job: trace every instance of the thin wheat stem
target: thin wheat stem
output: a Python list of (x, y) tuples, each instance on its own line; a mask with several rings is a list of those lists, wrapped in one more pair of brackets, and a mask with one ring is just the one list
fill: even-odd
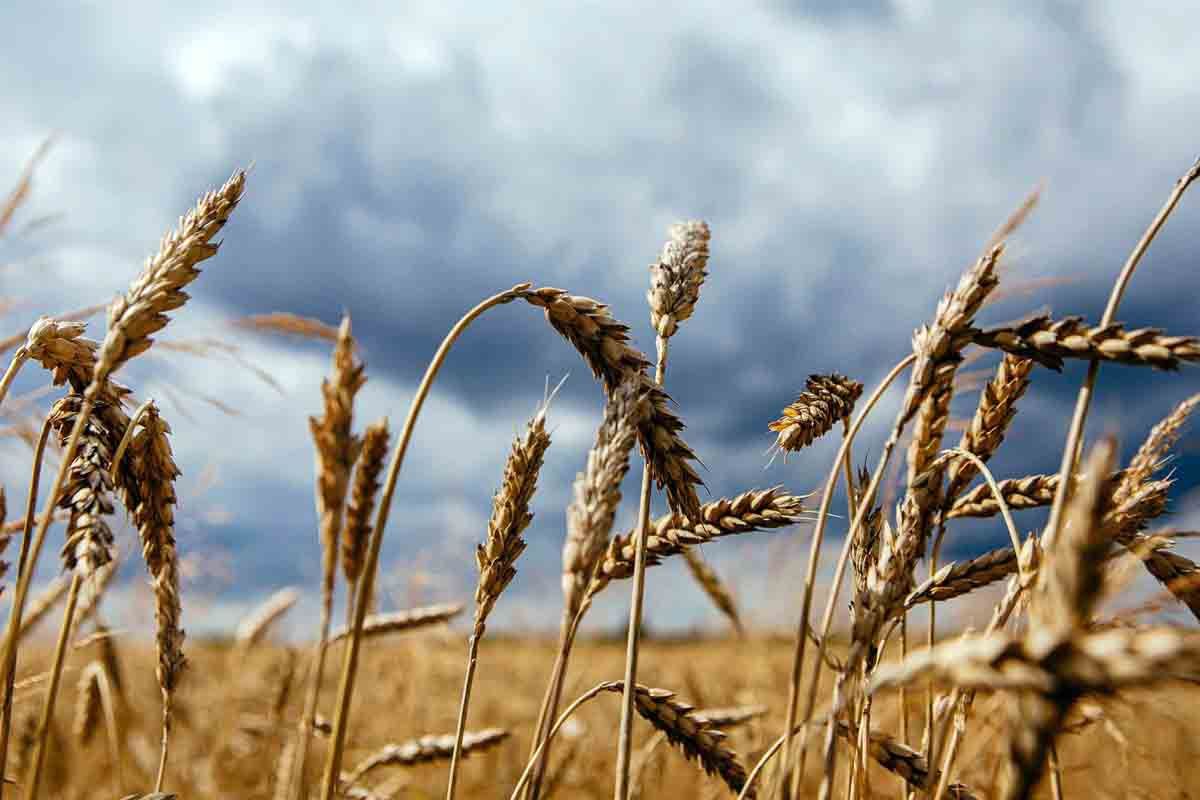
[[(646, 543), (649, 529), (652, 480), (649, 460), (643, 470), (640, 499), (638, 531), (635, 540), (635, 559), (625, 665), (622, 706), (618, 739), (618, 747), (614, 793), (615, 800), (628, 800), (632, 742), (632, 725), (638, 661), (641, 623), (643, 607), (646, 564)], [(655, 385), (662, 387), (664, 380), (669, 347), (667, 337), (659, 336), (657, 342), (658, 355), (656, 368)]]
[[(830, 506), (844, 458), (866, 418), (895, 379), (916, 360), (916, 354), (909, 354), (892, 369), (868, 399), (843, 440), (827, 479), (812, 536), (802, 606), (795, 644), (784, 738), (790, 741), (796, 722), (799, 704), (799, 692), (805, 654), (812, 599), (824, 530), (828, 519)], [(885, 446), (880, 462), (862, 499), (844, 541), (824, 618), (813, 681), (804, 717), (806, 722), (811, 716), (815, 703), (821, 660), (824, 650), (836, 600), (854, 538), (870, 509), (870, 501), (877, 490), (888, 458), (897, 438), (893, 436)], [(786, 780), (789, 772), (791, 744), (785, 748), (780, 774)]]
[[(18, 562), (18, 577), (24, 574), (28, 568), (30, 546), (31, 540), (30, 536), (36, 511), (41, 470), (47, 441), (52, 428), (51, 417), (47, 416), (44, 422), (35, 448)], [(16, 647), (6, 650), (4, 667), (4, 683), (3, 716), (0, 722), (0, 772), (6, 767), (11, 728), (12, 705), (15, 677)], [(11, 613), (10, 625), (16, 625), (16, 630), (20, 630), (22, 608), (15, 603)], [(0, 798), (2, 799), (5, 783), (0, 773)]]
[[(552, 674), (537, 722), (534, 748), (541, 744), (546, 735), (548, 726), (556, 713), (560, 702), (570, 654), (580, 622), (590, 606), (590, 602), (583, 605), (571, 620), (564, 619), (560, 631), (560, 644)], [(540, 786), (548, 761), (550, 748), (548, 745), (539, 756), (535, 773), (525, 797), (536, 800), (540, 791)]]
[(75, 572), (72, 579), (54, 656), (47, 692), (39, 725), (33, 763), (30, 773), (26, 780), (27, 786), (25, 796), (26, 800), (34, 800), (37, 796), (46, 754), (47, 737), (53, 720), (54, 708), (61, 680), (64, 662), (80, 587), (82, 580), (79, 573)]
[[(1071, 478), (1082, 447), (1083, 432), (1100, 364), (1099, 360), (1092, 360), (1079, 391), (1062, 456), (1059, 472), (1059, 482), (1045, 529), (1044, 544), (1052, 544), (1059, 528)], [(1101, 327), (1111, 324), (1128, 285), (1144, 254), (1189, 187), (1200, 175), (1200, 158), (1191, 167), (1176, 183), (1170, 195), (1129, 256), (1117, 278), (1100, 321)]]
[(383, 537), (396, 484), (418, 416), (440, 368), (454, 343), (474, 320), (492, 307), (514, 301), (529, 284), (521, 284), (486, 299), (465, 314), (449, 332), (432, 359), (413, 398), (390, 464), (355, 599), (355, 617), (349, 644), (344, 651), (333, 729), (322, 782), (322, 800), (334, 800), (349, 721), (350, 701), (353, 695), (363, 628), (370, 596), (373, 591)]
[(30, 357), (27, 349), (22, 346), (15, 351), (8, 367), (0, 380), (0, 405), (2, 405), (15, 378), (24, 364)]
[(169, 748), (169, 736), (171, 724), (171, 693), (162, 690), (162, 713), (160, 754), (154, 792), (161, 792), (167, 768)]
[(470, 636), (468, 648), (468, 660), (458, 713), (455, 738), (455, 744), (451, 758), (446, 796), (447, 800), (453, 800), (457, 786), (458, 765), (462, 754), (462, 742), (478, 658), (478, 648), (481, 634), (477, 633)]
[(564, 710), (539, 746), (531, 756), (516, 785), (510, 795), (510, 800), (518, 800), (521, 791), (525, 786), (530, 777), (543, 749), (547, 746), (562, 726), (581, 705), (605, 691), (609, 690), (609, 682), (603, 682), (589, 690), (574, 701)]

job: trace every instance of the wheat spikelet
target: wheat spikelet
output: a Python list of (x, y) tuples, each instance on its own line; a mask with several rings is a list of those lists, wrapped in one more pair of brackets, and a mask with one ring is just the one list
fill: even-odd
[(1113, 497), (1114, 504), (1119, 505), (1126, 500), (1140, 486), (1148, 481), (1164, 464), (1171, 449), (1180, 436), (1182, 428), (1197, 404), (1200, 404), (1200, 394), (1195, 394), (1178, 404), (1171, 413), (1152, 428), (1147, 437), (1124, 471)]
[(835, 373), (828, 375), (810, 375), (806, 383), (806, 390), (799, 395), (794, 402), (783, 409), (781, 418), (769, 424), (767, 428), (778, 433), (775, 447), (786, 452), (793, 452), (806, 447), (814, 441), (829, 432), (837, 422), (848, 419), (863, 390), (863, 384)]
[[(688, 758), (695, 759), (708, 774), (719, 776), (732, 791), (740, 792), (745, 784), (746, 772), (736, 753), (724, 744), (725, 735), (709, 723), (697, 718), (691, 706), (676, 700), (674, 692), (637, 685), (634, 694), (636, 711), (645, 719), (666, 736), (671, 743), (681, 749)], [(603, 684), (603, 691), (623, 692), (623, 681), (614, 681)], [(754, 797), (753, 790), (747, 796)]]
[(380, 485), (379, 479), (387, 453), (390, 432), (387, 419), (383, 418), (365, 429), (362, 439), (361, 452), (355, 469), (351, 495), (345, 512), (345, 527), (341, 549), (343, 573), (349, 582), (357, 581), (360, 576), (372, 527), (371, 519)]
[(225, 224), (242, 196), (245, 184), (245, 173), (239, 170), (219, 190), (205, 194), (179, 223), (177, 229), (163, 238), (157, 254), (148, 260), (126, 294), (115, 299), (108, 310), (108, 331), (99, 351), (94, 374), (95, 383), (101, 384), (125, 362), (148, 349), (152, 344), (151, 335), (164, 327), (168, 322), (167, 313), (182, 306), (189, 299), (183, 289), (199, 275), (198, 263), (215, 255), (220, 245), (211, 241)]
[(968, 561), (959, 563), (953, 562), (947, 564), (913, 591), (905, 600), (905, 607), (910, 609), (921, 603), (931, 601), (946, 601), (969, 593), (977, 589), (1003, 579), (1016, 572), (1018, 568), (1018, 558), (1012, 546), (991, 551)]
[[(659, 564), (662, 558), (678, 554), (688, 547), (704, 543), (720, 537), (783, 527), (796, 523), (803, 510), (802, 498), (785, 493), (780, 486), (768, 489), (749, 491), (732, 498), (725, 498), (702, 505), (697, 523), (673, 511), (653, 520), (647, 533), (646, 546), (647, 565)], [(633, 574), (635, 553), (632, 532), (613, 538), (589, 583), (587, 597), (592, 598), (613, 580), (628, 578)]]
[[(993, 378), (986, 384), (981, 394), (977, 409), (960, 441), (959, 448), (972, 453), (986, 462), (999, 447), (1016, 413), (1016, 404), (1028, 387), (1034, 361), (1005, 353)], [(948, 468), (946, 498), (951, 501), (965, 490), (978, 471), (974, 463), (967, 459), (955, 459)]]
[(972, 332), (971, 339), (974, 343), (1032, 359), (1052, 369), (1061, 370), (1065, 358), (1110, 361), (1135, 365), (1146, 365), (1165, 370), (1177, 369), (1181, 361), (1192, 362), (1200, 360), (1200, 342), (1193, 337), (1165, 335), (1157, 329), (1145, 328), (1128, 331), (1119, 323), (1090, 327), (1079, 317), (1070, 317), (1056, 321), (1046, 316), (1040, 316), (1014, 327), (1002, 327)]
[(695, 549), (687, 548), (682, 553), (686, 565), (690, 573), (719, 611), (727, 617), (739, 635), (745, 634), (733, 594), (725, 585), (719, 576)]
[[(399, 744), (386, 745), (364, 759), (342, 778), (343, 783), (350, 784), (356, 783), (376, 769), (385, 766), (411, 766), (441, 760), (448, 760), (453, 753), (455, 738), (453, 734), (439, 735), (428, 735)], [(461, 749), (463, 755), (490, 749), (507, 739), (510, 734), (506, 729), (492, 728), (480, 731), (469, 731), (463, 734)]]
[(241, 620), (236, 628), (235, 639), (240, 648), (248, 649), (262, 640), (276, 621), (291, 609), (299, 599), (299, 592), (293, 587), (286, 587), (274, 593)]
[(100, 679), (104, 667), (97, 661), (92, 661), (81, 671), (77, 687), (77, 699), (71, 735), (81, 744), (86, 745), (93, 737), (99, 726), (101, 710)]
[(641, 400), (637, 424), (641, 449), (659, 486), (665, 489), (672, 508), (690, 516), (697, 514), (700, 505), (696, 487), (704, 484), (690, 462), (697, 458), (679, 434), (685, 425), (669, 407), (669, 398), (646, 374), (649, 363), (644, 355), (629, 345), (628, 327), (613, 318), (606, 305), (590, 298), (572, 295), (559, 288), (521, 289), (520, 296), (532, 304), (543, 308), (552, 327), (575, 347), (610, 396), (626, 381), (632, 381)]
[(610, 538), (614, 519), (621, 500), (621, 485), (628, 471), (631, 451), (636, 439), (635, 425), (638, 402), (633, 384), (625, 384), (612, 394), (605, 407), (603, 419), (598, 429), (583, 472), (576, 475), (571, 502), (566, 512), (567, 528), (562, 557), (562, 588), (564, 596), (564, 618), (568, 623), (575, 618), (583, 602), (588, 584), (597, 564), (603, 557)]
[[(440, 604), (400, 611), (366, 616), (363, 628), (363, 636), (369, 637), (409, 631), (445, 622), (455, 617), (463, 611), (464, 606), (460, 604)], [(341, 629), (332, 634), (328, 642), (332, 644), (347, 638), (351, 634), (349, 629)]]
[(672, 226), (660, 257), (650, 268), (651, 284), (646, 297), (651, 311), (651, 325), (660, 337), (669, 338), (676, 332), (678, 324), (691, 316), (698, 301), (701, 287), (707, 275), (706, 268), (709, 255), (710, 229), (704, 221), (687, 221)]
[[(61, 555), (66, 571), (76, 570), (85, 577), (113, 560), (114, 537), (105, 517), (113, 513), (112, 493), (113, 483), (110, 474), (112, 454), (116, 447), (113, 435), (99, 417), (93, 417), (85, 426), (59, 502), (60, 507), (70, 510), (66, 539)], [(66, 444), (82, 404), (82, 398), (72, 393), (56, 402), (51, 412), (53, 428), (59, 433), (61, 444)]]
[[(1039, 474), (998, 481), (998, 487), (1007, 505), (1013, 510), (1020, 510), (1051, 505), (1058, 483), (1058, 476)], [(945, 515), (947, 519), (966, 517), (985, 517), (994, 516), (999, 513), (999, 504), (989, 486), (983, 484), (960, 496), (947, 511)]]
[(528, 507), (534, 493), (544, 454), (550, 443), (550, 437), (545, 428), (546, 406), (542, 405), (528, 424), (525, 435), (514, 442), (505, 469), (501, 486), (493, 500), (493, 508), (485, 542), (477, 546), (476, 559), (480, 574), (475, 597), (476, 604), (474, 635), (481, 638), (486, 626), (486, 620), (500, 595), (516, 574), (514, 563), (527, 546), (522, 534), (534, 517)]
[(155, 598), (156, 640), (159, 661), (157, 675), (163, 692), (170, 695), (186, 663), (182, 648), (185, 634), (180, 624), (182, 612), (179, 581), (179, 563), (174, 533), (175, 479), (180, 473), (173, 457), (168, 437), (170, 428), (153, 403), (149, 403), (141, 419), (141, 429), (132, 439), (129, 456), (138, 486), (138, 495), (141, 501), (133, 511), (133, 519), (138, 528), (142, 544), (142, 554), (150, 575)]

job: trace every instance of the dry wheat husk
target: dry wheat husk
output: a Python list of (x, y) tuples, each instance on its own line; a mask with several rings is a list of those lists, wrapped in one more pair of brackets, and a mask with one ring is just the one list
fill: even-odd
[(1036, 361), (1052, 369), (1061, 370), (1065, 358), (1108, 361), (1136, 365), (1145, 365), (1164, 370), (1176, 370), (1181, 362), (1200, 361), (1200, 341), (1191, 336), (1167, 336), (1157, 329), (1145, 328), (1128, 331), (1119, 323), (1090, 327), (1079, 317), (1069, 317), (1057, 321), (1045, 316), (1038, 316), (1020, 325), (971, 332), (971, 341), (982, 346), (995, 348)]

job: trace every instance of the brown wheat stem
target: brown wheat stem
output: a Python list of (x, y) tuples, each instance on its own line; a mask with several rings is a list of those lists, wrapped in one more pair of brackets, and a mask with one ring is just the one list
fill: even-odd
[(33, 763), (30, 774), (26, 780), (25, 800), (33, 800), (37, 797), (42, 771), (44, 765), (48, 733), (52, 722), (54, 708), (61, 679), (65, 657), (80, 586), (82, 581), (80, 574), (77, 570), (73, 575), (68, 595), (62, 623), (56, 646), (47, 692), (39, 725)]
[(349, 644), (344, 651), (333, 729), (322, 782), (322, 800), (334, 800), (349, 720), (350, 702), (353, 694), (363, 627), (370, 596), (373, 592), (382, 540), (397, 480), (420, 411), (440, 368), (453, 344), (474, 320), (492, 307), (510, 302), (518, 297), (528, 284), (519, 285), (488, 298), (466, 313), (449, 332), (432, 359), (413, 398), (388, 471), (362, 573), (358, 583), (355, 601), (355, 617)]

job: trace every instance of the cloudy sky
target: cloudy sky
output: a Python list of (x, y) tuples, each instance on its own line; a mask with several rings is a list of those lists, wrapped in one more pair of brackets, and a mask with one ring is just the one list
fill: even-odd
[[(14, 332), (37, 316), (105, 301), (122, 289), (196, 195), (253, 163), (246, 196), (224, 235), (225, 244), (162, 339), (221, 338), (275, 378), (275, 388), (231, 360), (158, 352), (122, 376), (169, 415), (181, 466), (180, 546), (189, 560), (189, 628), (216, 629), (283, 584), (315, 589), (319, 564), (312, 500), (312, 455), (305, 417), (318, 410), (327, 346), (247, 333), (229, 325), (239, 315), (285, 310), (334, 322), (350, 311), (371, 379), (359, 398), (360, 425), (386, 414), (398, 425), (430, 354), (459, 315), (481, 298), (524, 279), (603, 299), (653, 349), (644, 298), (648, 268), (673, 220), (701, 217), (713, 227), (711, 271), (700, 304), (673, 344), (667, 380), (714, 497), (780, 482), (801, 493), (819, 485), (837, 442), (767, 466), (768, 423), (813, 372), (841, 371), (872, 385), (909, 349), (909, 338), (997, 226), (1036, 184), (1045, 188), (1039, 209), (1011, 243), (1004, 279), (1013, 292), (983, 317), (997, 323), (1041, 307), (1098, 318), (1116, 271), (1176, 179), (1200, 151), (1193, 15), (1180, 4), (1087, 3), (767, 2), (732, 11), (729, 3), (501, 5), (360, 3), (354, 10), (215, 0), (198, 7), (146, 3), (25, 5), (0, 12), (10, 36), (0, 67), (0, 181), (11, 182), (44, 137), (57, 136), (15, 227), (0, 243), (0, 291), (18, 300), (2, 319)], [(426, 409), (399, 485), (384, 553), (389, 604), (468, 598), (475, 579), (471, 550), (483, 533), (509, 442), (541, 397), (546, 383), (570, 375), (549, 416), (554, 429), (520, 577), (497, 611), (497, 624), (542, 625), (556, 620), (557, 570), (570, 480), (583, 464), (600, 408), (600, 392), (574, 352), (528, 306), (493, 310), (456, 347)], [(1118, 316), (1130, 323), (1197, 333), (1195, 255), (1200, 199), (1187, 198), (1144, 262)], [(704, 556), (737, 587), (749, 615), (769, 625), (791, 622), (807, 540), (803, 529), (706, 547)], [(1166, 376), (1106, 366), (1090, 430), (1118, 434), (1127, 453), (1173, 404), (1200, 387), (1195, 371)], [(1040, 369), (995, 471), (1003, 477), (1054, 468), (1082, 367), (1058, 376)], [(675, 566), (654, 572), (647, 617), (660, 627), (718, 623), (703, 598)], [(1192, 519), (1188, 494), (1200, 478), (1196, 439), (1185, 439), (1177, 464), (1176, 523)], [(1, 475), (14, 508), (25, 490), (28, 449), (9, 438)], [(951, 536), (951, 555), (973, 554), (995, 543), (996, 530), (976, 525)], [(898, 398), (889, 395), (857, 454), (873, 461)], [(621, 586), (596, 613), (598, 627), (618, 623), (628, 598)], [(45, 378), (28, 369), (16, 391), (35, 391)], [(955, 415), (967, 416), (975, 398), (963, 397)], [(143, 581), (131, 562), (130, 587)]]

